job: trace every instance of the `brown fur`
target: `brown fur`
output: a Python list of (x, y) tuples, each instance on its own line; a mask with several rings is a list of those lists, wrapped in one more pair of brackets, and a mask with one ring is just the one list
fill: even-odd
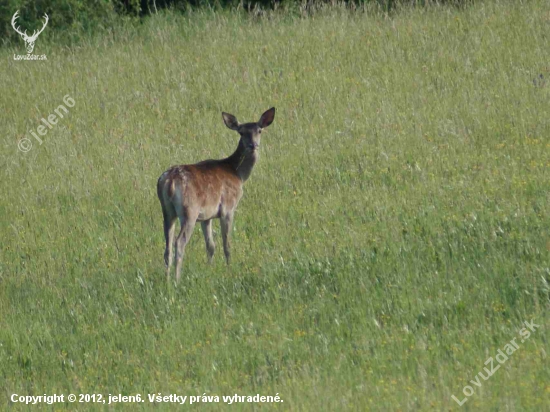
[(226, 260), (229, 264), (230, 256), (229, 235), (234, 214), (242, 195), (242, 185), (249, 177), (258, 157), (261, 130), (272, 123), (276, 111), (273, 107), (262, 115), (258, 123), (248, 123), (240, 125), (235, 117), (226, 113), (222, 114), (225, 123), (229, 128), (238, 132), (241, 136), (236, 151), (229, 157), (219, 160), (207, 160), (191, 165), (174, 166), (161, 175), (157, 184), (157, 193), (162, 207), (166, 245), (165, 253), (166, 273), (168, 278), (173, 260), (173, 252), (176, 218), (180, 220), (180, 232), (175, 243), (177, 253), (176, 260), (176, 280), (179, 281), (184, 250), (197, 221), (201, 222), (206, 245), (208, 259), (211, 263), (215, 248), (212, 236), (211, 220), (219, 218), (221, 222), (221, 229)]

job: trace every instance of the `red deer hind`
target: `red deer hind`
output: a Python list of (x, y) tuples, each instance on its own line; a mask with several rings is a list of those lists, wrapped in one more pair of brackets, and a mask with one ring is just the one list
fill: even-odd
[(274, 121), (275, 107), (265, 111), (257, 123), (240, 124), (232, 114), (222, 113), (225, 126), (240, 133), (240, 139), (236, 150), (231, 156), (220, 160), (207, 160), (191, 165), (174, 166), (163, 173), (158, 180), (157, 193), (162, 207), (166, 247), (164, 256), (166, 267), (166, 276), (170, 278), (170, 269), (173, 263), (175, 227), (177, 218), (180, 222), (180, 231), (175, 242), (176, 256), (176, 282), (180, 279), (184, 249), (190, 238), (197, 221), (201, 222), (209, 264), (213, 258), (215, 247), (212, 235), (212, 219), (220, 218), (225, 258), (228, 264), (230, 260), (230, 234), (234, 213), (241, 198), (243, 184), (249, 177), (258, 158), (258, 151), (262, 129), (270, 125)]

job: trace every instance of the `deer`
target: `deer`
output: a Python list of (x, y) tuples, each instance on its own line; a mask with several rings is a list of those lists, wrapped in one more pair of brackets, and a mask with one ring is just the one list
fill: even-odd
[[(159, 178), (157, 184), (157, 194), (162, 208), (166, 246), (164, 256), (167, 280), (169, 279), (174, 256), (174, 248), (176, 251), (176, 284), (180, 279), (184, 252), (197, 222), (201, 222), (206, 248), (208, 263), (212, 264), (215, 248), (212, 232), (212, 219), (220, 219), (221, 232), (226, 263), (230, 264), (230, 235), (235, 211), (243, 194), (243, 184), (248, 180), (259, 157), (261, 131), (273, 122), (276, 108), (272, 107), (262, 114), (258, 122), (240, 124), (235, 116), (222, 112), (223, 121), (228, 128), (239, 133), (240, 137), (236, 150), (229, 157), (218, 160), (207, 160), (193, 164), (173, 166), (164, 172)], [(180, 222), (180, 231), (174, 243), (177, 218)]]
[(18, 17), (19, 9), (13, 16), (11, 22), (12, 26), (17, 33), (22, 37), (26, 44), (27, 54), (32, 54), (36, 41), (38, 37), (45, 28), (49, 20), (49, 18), (47, 14), (44, 15), (45, 21), (42, 28), (38, 32), (35, 30), (31, 36), (28, 36), (26, 30), (22, 32), (19, 27), (16, 26), (16, 21)]

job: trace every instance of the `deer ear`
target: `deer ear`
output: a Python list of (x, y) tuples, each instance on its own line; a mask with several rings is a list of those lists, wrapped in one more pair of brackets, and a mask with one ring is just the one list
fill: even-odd
[(235, 116), (232, 115), (224, 112), (222, 112), (222, 115), (225, 125), (229, 128), (233, 130), (237, 130), (239, 126), (239, 124)]
[(262, 128), (264, 128), (268, 126), (273, 122), (275, 114), (275, 108), (273, 107), (263, 113), (258, 123), (258, 125)]

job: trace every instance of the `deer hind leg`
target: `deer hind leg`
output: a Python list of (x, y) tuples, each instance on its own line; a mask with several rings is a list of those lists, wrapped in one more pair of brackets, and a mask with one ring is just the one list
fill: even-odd
[(215, 250), (215, 244), (213, 240), (212, 231), (212, 220), (202, 221), (201, 225), (204, 236), (205, 242), (208, 259), (208, 263), (211, 264), (213, 259), (213, 257)]
[(166, 276), (169, 277), (170, 275), (170, 270), (173, 263), (174, 251), (174, 239), (177, 216), (175, 210), (172, 208), (163, 206), (164, 229), (165, 241), (166, 243), (164, 257), (166, 269)]
[(182, 213), (178, 213), (180, 221), (181, 227), (180, 232), (176, 240), (176, 282), (179, 282), (181, 274), (182, 262), (184, 255), (185, 248), (191, 236), (196, 222), (197, 214), (190, 213), (186, 210), (183, 210)]
[(232, 224), (233, 218), (233, 214), (228, 214), (221, 217), (221, 231), (223, 242), (224, 252), (227, 264), (229, 265), (230, 261), (230, 235)]

